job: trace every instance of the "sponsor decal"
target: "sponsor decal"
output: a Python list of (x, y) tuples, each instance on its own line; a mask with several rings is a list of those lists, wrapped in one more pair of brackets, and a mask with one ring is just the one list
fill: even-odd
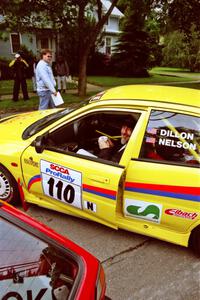
[(194, 213), (182, 211), (181, 209), (166, 209), (165, 212), (165, 214), (177, 217), (179, 217), (187, 219), (194, 220), (198, 215), (199, 214), (192, 212)]
[(162, 205), (153, 203), (136, 200), (130, 199), (125, 199), (125, 215), (130, 216), (134, 218), (144, 219), (145, 220), (153, 222), (160, 223), (162, 211)]
[(34, 161), (32, 157), (28, 157), (30, 158), (24, 158), (24, 163), (27, 164), (32, 165), (30, 166), (37, 167), (38, 169), (39, 166), (38, 162)]
[(87, 210), (89, 210), (96, 213), (97, 209), (95, 208), (97, 207), (95, 203), (87, 201), (84, 201), (84, 208)]
[(82, 174), (74, 170), (67, 168), (67, 167), (43, 160), (41, 160), (40, 164), (42, 183), (44, 194), (48, 196), (58, 200), (66, 204), (82, 209)]
[(56, 177), (58, 177), (67, 181), (71, 183), (73, 183), (75, 179), (74, 177), (73, 179), (73, 175), (70, 175), (69, 170), (67, 168), (57, 165), (50, 163), (49, 167), (46, 167), (45, 169), (45, 173), (51, 175), (52, 175)]

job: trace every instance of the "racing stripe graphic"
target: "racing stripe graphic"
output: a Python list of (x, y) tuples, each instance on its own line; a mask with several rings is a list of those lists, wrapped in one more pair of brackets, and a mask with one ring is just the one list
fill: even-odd
[(125, 185), (125, 190), (128, 191), (154, 195), (174, 198), (178, 198), (183, 200), (187, 200), (191, 201), (200, 202), (200, 188), (198, 187), (175, 186), (163, 185), (151, 184), (147, 184), (132, 182), (126, 182)]
[(39, 174), (34, 176), (29, 180), (28, 185), (28, 189), (29, 191), (31, 187), (34, 183), (42, 181), (41, 180), (41, 175)]
[(108, 198), (114, 200), (116, 200), (116, 193), (117, 195), (116, 191), (105, 189), (101, 188), (88, 185), (84, 184), (83, 185), (83, 191), (93, 194), (103, 197)]

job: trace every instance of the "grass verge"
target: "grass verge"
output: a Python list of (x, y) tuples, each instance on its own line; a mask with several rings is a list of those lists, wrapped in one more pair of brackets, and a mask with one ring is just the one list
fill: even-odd
[[(83, 98), (78, 97), (77, 93), (77, 89), (72, 90), (68, 90), (67, 94), (62, 94), (64, 100), (64, 104), (60, 107), (65, 107), (69, 104), (74, 103), (78, 103), (99, 92), (98, 86), (100, 87), (104, 87), (105, 89), (116, 86), (132, 84), (151, 84), (170, 85), (189, 88), (200, 89), (200, 73), (189, 73), (187, 69), (168, 68), (164, 68), (158, 67), (151, 70), (149, 78), (123, 78), (107, 76), (87, 76), (88, 83), (96, 85), (96, 90), (90, 91), (88, 90), (87, 96)], [(11, 98), (13, 86), (13, 80), (5, 80), (0, 82), (0, 113), (14, 112), (23, 111), (37, 110), (39, 100), (37, 95), (30, 92), (32, 89), (32, 81), (27, 79), (27, 84), (30, 95), (30, 100), (26, 101), (21, 99), (17, 102), (13, 102)], [(74, 87), (73, 84), (68, 84), (68, 88), (70, 89)], [(199, 81), (194, 82), (194, 78), (198, 79), (199, 77)]]

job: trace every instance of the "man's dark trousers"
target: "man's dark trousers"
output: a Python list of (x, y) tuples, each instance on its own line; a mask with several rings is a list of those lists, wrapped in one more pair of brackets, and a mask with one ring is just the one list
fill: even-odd
[(14, 82), (13, 93), (13, 101), (18, 101), (19, 92), (20, 88), (20, 84), (21, 86), (24, 100), (28, 100), (29, 98), (27, 90), (27, 86), (26, 79), (24, 78), (21, 79), (15, 78)]

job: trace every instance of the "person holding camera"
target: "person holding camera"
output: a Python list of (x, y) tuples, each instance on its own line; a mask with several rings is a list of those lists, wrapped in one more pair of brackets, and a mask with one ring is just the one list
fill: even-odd
[(19, 100), (19, 96), (20, 86), (21, 86), (24, 101), (29, 99), (27, 88), (26, 77), (26, 70), (27, 70), (29, 66), (27, 62), (23, 59), (19, 53), (16, 53), (15, 55), (15, 59), (10, 62), (9, 67), (13, 68), (14, 76), (13, 97), (12, 101), (17, 101)]

